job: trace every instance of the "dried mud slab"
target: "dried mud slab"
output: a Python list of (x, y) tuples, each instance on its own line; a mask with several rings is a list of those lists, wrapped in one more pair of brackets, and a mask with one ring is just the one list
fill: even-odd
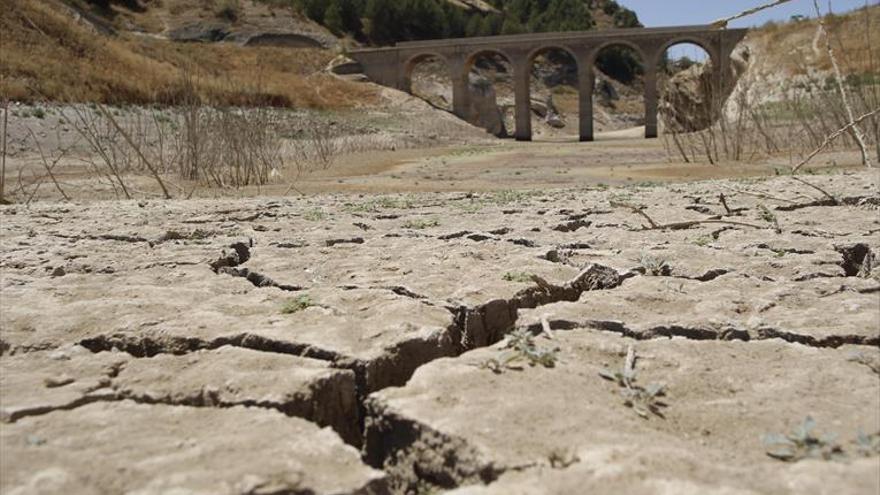
[(877, 282), (861, 279), (817, 279), (796, 284), (784, 284), (738, 275), (730, 275), (708, 282), (670, 279), (663, 277), (636, 277), (619, 290), (584, 294), (578, 302), (557, 303), (522, 312), (519, 324), (539, 328), (541, 318), (547, 318), (552, 328), (566, 328), (589, 327), (616, 332), (639, 339), (679, 336), (702, 340), (749, 340), (775, 338), (821, 347), (838, 347), (845, 344), (880, 345), (880, 326), (878, 322), (880, 291), (876, 291)]
[[(738, 469), (708, 464), (686, 446), (657, 448), (650, 446), (630, 447), (617, 446), (581, 453), (568, 453), (577, 456), (578, 462), (567, 468), (539, 467), (502, 475), (498, 481), (488, 486), (470, 486), (445, 492), (450, 495), (554, 495), (609, 494), (654, 495), (661, 493), (684, 495), (701, 495), (709, 493), (731, 495), (788, 494), (824, 494), (831, 490), (846, 489), (846, 493), (872, 495), (880, 489), (876, 476), (879, 467), (876, 459), (859, 459), (846, 464), (808, 460), (789, 466), (778, 466), (773, 469)], [(748, 478), (757, 475), (762, 481), (753, 488), (743, 488), (746, 483), (733, 482), (737, 477)]]
[[(766, 456), (762, 435), (787, 432), (810, 414), (824, 433), (836, 433), (850, 455), (856, 450), (852, 442), (860, 431), (880, 431), (880, 410), (875, 402), (880, 390), (878, 376), (866, 367), (849, 360), (849, 352), (793, 345), (780, 340), (753, 342), (700, 342), (683, 339), (640, 342), (607, 333), (580, 329), (555, 332), (555, 340), (539, 338), (538, 345), (560, 348), (555, 368), (531, 367), (496, 374), (482, 366), (503, 352), (498, 346), (469, 352), (457, 359), (441, 359), (419, 369), (406, 387), (385, 389), (367, 399), (366, 458), (372, 465), (386, 469), (399, 493), (425, 482), (445, 488), (495, 482), (502, 474), (523, 471), (522, 476), (511, 474), (516, 480), (534, 478), (532, 486), (545, 479), (561, 486), (580, 478), (587, 486), (600, 487), (596, 478), (609, 477), (613, 483), (601, 493), (616, 493), (614, 488), (639, 490), (681, 487), (683, 491), (705, 489), (765, 493), (823, 493), (822, 476), (799, 485), (800, 465), (786, 466)], [(662, 382), (668, 391), (661, 417), (651, 415), (647, 420), (625, 406), (617, 385), (599, 377), (600, 370), (622, 368), (628, 345), (636, 345), (638, 380), (645, 386)], [(830, 473), (843, 483), (837, 487), (849, 493), (865, 493), (865, 488), (877, 488), (877, 457), (868, 460), (820, 467), (819, 473)], [(547, 467), (567, 467), (563, 474), (547, 474)], [(628, 472), (639, 476), (645, 484), (627, 478)], [(492, 493), (503, 493), (504, 483)]]
[(7, 494), (176, 493), (234, 494), (255, 493), (386, 494), (384, 474), (362, 464), (355, 449), (346, 445), (329, 429), (322, 429), (297, 418), (290, 418), (276, 411), (243, 408), (213, 409), (141, 404), (126, 401), (92, 404), (70, 411), (62, 411), (23, 419), (0, 430), (4, 461), (0, 467), (0, 488)]
[(94, 354), (80, 346), (68, 346), (51, 352), (42, 352), (25, 355), (3, 357), (0, 361), (0, 416), (3, 422), (14, 422), (24, 417), (45, 414), (57, 410), (72, 409), (99, 400), (113, 400), (114, 394), (110, 387), (112, 380), (131, 358), (124, 353), (104, 353)]
[(281, 354), (267, 353), (226, 346), (215, 350), (204, 350), (181, 356), (162, 354), (149, 358), (129, 360), (112, 381), (111, 386), (117, 398), (133, 400), (138, 403), (180, 405), (199, 407), (227, 408), (239, 405), (278, 410), (286, 415), (304, 418), (321, 426), (330, 426), (348, 443), (360, 442), (359, 416), (354, 373), (348, 370), (334, 369), (327, 362)]
[(346, 441), (353, 444), (360, 443), (360, 422), (354, 373), (348, 370), (334, 369), (328, 362), (280, 354), (266, 353), (231, 347), (198, 351), (182, 356), (163, 354), (138, 360), (123, 352), (91, 352), (79, 345), (54, 350), (17, 355), (0, 360), (0, 394), (3, 398), (1, 409), (3, 422), (14, 422), (26, 417), (43, 415), (60, 410), (71, 410), (93, 402), (129, 399), (139, 403), (221, 408), (244, 406), (277, 410), (289, 416), (297, 416), (334, 429)]

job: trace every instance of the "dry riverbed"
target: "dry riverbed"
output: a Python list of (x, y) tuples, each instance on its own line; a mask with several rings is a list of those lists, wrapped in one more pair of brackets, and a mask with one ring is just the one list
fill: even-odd
[[(474, 494), (685, 493), (876, 493), (880, 488), (880, 273), (875, 267), (880, 247), (878, 175), (869, 171), (809, 177), (831, 198), (791, 178), (716, 180), (679, 184), (494, 192), (375, 195), (334, 194), (306, 197), (221, 200), (48, 203), (0, 207), (0, 395), (2, 402), (0, 489), (4, 493), (279, 493), (364, 494), (445, 492)], [(765, 443), (765, 435), (789, 433), (806, 422), (817, 425), (800, 438)]]

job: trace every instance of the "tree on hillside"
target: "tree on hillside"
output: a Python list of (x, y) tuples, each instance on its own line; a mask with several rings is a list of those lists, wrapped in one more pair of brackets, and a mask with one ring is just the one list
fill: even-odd
[(339, 0), (329, 0), (324, 15), (324, 25), (336, 35), (342, 35), (345, 31), (344, 12)]

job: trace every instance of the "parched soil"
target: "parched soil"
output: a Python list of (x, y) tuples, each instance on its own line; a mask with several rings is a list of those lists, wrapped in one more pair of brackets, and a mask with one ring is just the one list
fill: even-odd
[[(0, 207), (0, 490), (4, 493), (418, 494), (745, 493), (765, 494), (876, 493), (880, 490), (880, 330), (880, 199), (876, 172), (809, 176), (827, 195), (789, 177), (707, 181), (684, 184), (377, 196), (340, 194), (296, 198), (48, 203)], [(810, 417), (817, 424), (805, 446), (786, 462), (767, 455), (785, 446), (764, 444), (766, 435), (790, 433)], [(606, 380), (624, 367), (629, 355), (635, 375)], [(645, 401), (624, 394), (659, 390), (663, 393)]]

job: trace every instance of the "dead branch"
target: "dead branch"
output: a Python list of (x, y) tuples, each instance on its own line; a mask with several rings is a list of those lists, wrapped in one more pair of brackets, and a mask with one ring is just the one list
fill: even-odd
[(702, 220), (676, 222), (659, 225), (648, 228), (644, 228), (644, 230), (685, 230), (699, 225), (708, 224), (723, 224), (748, 227), (759, 229), (763, 229), (766, 227), (758, 225), (742, 222), (717, 219), (708, 219)]
[(834, 205), (840, 205), (840, 201), (834, 196), (829, 193), (825, 190), (820, 187), (809, 182), (799, 177), (793, 176), (792, 175), (792, 179), (814, 189), (821, 193), (831, 201), (832, 201)]
[(149, 160), (145, 156), (139, 146), (136, 145), (129, 134), (125, 132), (116, 120), (106, 109), (103, 105), (97, 103), (97, 107), (100, 113), (108, 120), (140, 158), (142, 162), (150, 171), (162, 190), (165, 199), (173, 199), (160, 176), (157, 170)]
[(792, 173), (797, 173), (801, 168), (812, 160), (816, 156), (823, 151), (835, 140), (852, 129), (860, 123), (880, 113), (880, 107), (879, 107), (863, 115), (852, 121), (842, 128), (827, 136), (821, 144), (799, 163), (792, 168)]
[(722, 193), (720, 193), (719, 198), (720, 202), (725, 210), (727, 215), (727, 216), (731, 216), (733, 214), (727, 203), (725, 195)]
[(766, 227), (748, 223), (732, 221), (713, 218), (702, 220), (675, 222), (664, 224), (658, 224), (640, 208), (624, 203), (611, 201), (611, 207), (620, 207), (629, 209), (647, 219), (650, 225), (647, 227), (643, 226), (642, 230), (685, 230), (699, 225), (708, 224), (723, 224), (741, 226), (762, 229)]
[(711, 25), (716, 28), (727, 28), (729, 22), (748, 16), (752, 15), (756, 13), (791, 1), (792, 0), (776, 0), (776, 1), (760, 6), (748, 9), (738, 14), (712, 22)]
[(53, 171), (56, 166), (66, 154), (67, 150), (66, 149), (62, 149), (58, 157), (52, 160), (51, 165), (47, 158), (37, 136), (30, 127), (27, 127), (27, 131), (31, 137), (40, 156), (42, 165), (43, 165), (46, 171), (46, 175), (40, 180), (42, 181), (47, 176), (51, 179), (56, 189), (67, 202), (71, 200), (60, 185)]
[(819, 32), (823, 34), (826, 40), (826, 50), (831, 61), (835, 76), (836, 81), (848, 119), (850, 123), (849, 130), (861, 151), (863, 164), (868, 168), (872, 167), (870, 156), (866, 146), (862, 132), (855, 121), (855, 116), (849, 101), (842, 74), (833, 49), (830, 36), (825, 26), (825, 21), (817, 0), (813, 0), (814, 7), (817, 15), (817, 19), (819, 28)]
[(6, 202), (4, 195), (5, 189), (6, 164), (7, 146), (8, 120), (9, 102), (5, 97), (3, 107), (3, 118), (2, 133), (0, 133), (0, 147), (3, 147), (0, 151), (0, 204), (5, 204)]
[(648, 221), (651, 228), (657, 228), (658, 224), (649, 216), (644, 212), (642, 208), (629, 204), (621, 202), (615, 201), (610, 201), (610, 206), (613, 207), (627, 208), (643, 217)]

